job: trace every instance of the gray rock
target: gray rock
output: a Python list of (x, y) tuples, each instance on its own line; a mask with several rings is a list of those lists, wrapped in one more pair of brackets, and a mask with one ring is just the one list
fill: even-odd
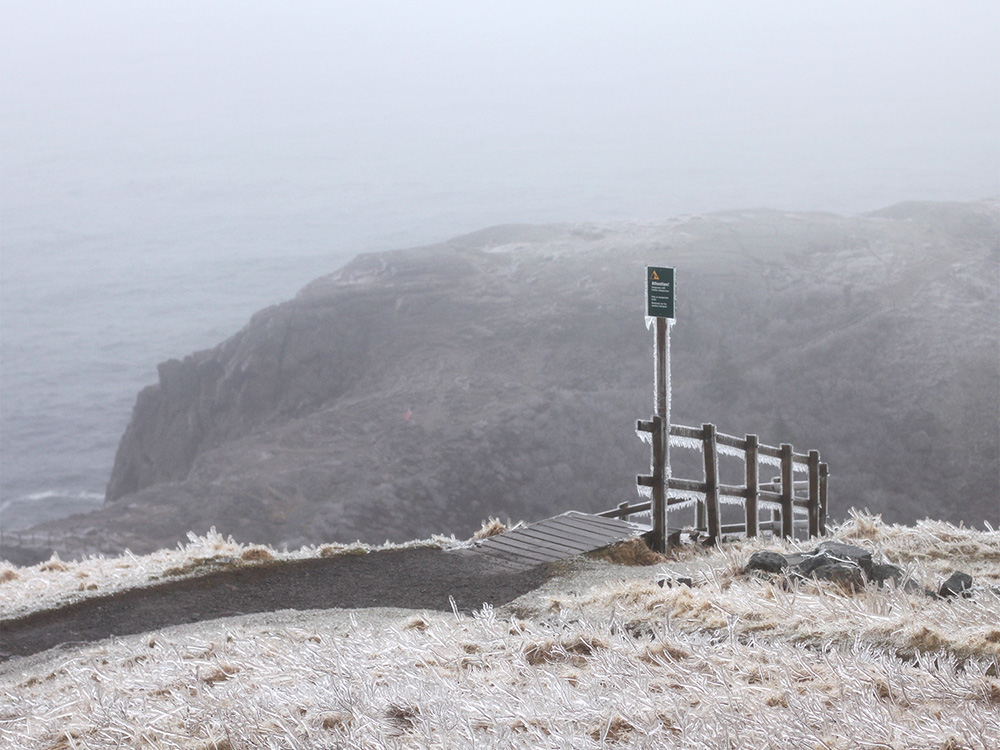
[(769, 573), (781, 573), (789, 567), (788, 562), (784, 555), (776, 552), (765, 550), (753, 553), (743, 571), (747, 572), (757, 570)]
[(897, 566), (885, 562), (880, 564), (873, 564), (870, 577), (872, 581), (882, 584), (890, 580), (899, 585), (903, 580), (903, 570)]
[(872, 562), (872, 556), (870, 552), (858, 546), (835, 541), (824, 541), (811, 553), (832, 562), (841, 562), (853, 564), (859, 567), (869, 579), (873, 578)]
[(678, 577), (676, 578), (667, 577), (657, 580), (657, 585), (662, 588), (667, 587), (671, 588), (675, 585), (688, 587), (691, 588), (694, 584), (693, 579), (689, 577)]
[(814, 579), (833, 582), (855, 591), (859, 590), (864, 587), (866, 579), (859, 566), (852, 563), (838, 562), (824, 562), (810, 570), (809, 577)]
[(973, 583), (973, 579), (970, 575), (960, 571), (956, 571), (944, 582), (941, 585), (938, 591), (938, 596), (943, 597), (952, 597), (960, 595), (964, 597), (971, 597), (971, 588)]

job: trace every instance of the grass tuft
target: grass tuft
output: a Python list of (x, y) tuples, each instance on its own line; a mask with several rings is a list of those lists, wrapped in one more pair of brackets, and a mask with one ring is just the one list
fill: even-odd
[(586, 554), (591, 558), (627, 566), (648, 566), (665, 563), (672, 559), (667, 556), (654, 551), (640, 538), (634, 538)]
[(481, 528), (474, 533), (472, 537), (473, 540), (480, 540), (499, 535), (509, 530), (509, 525), (502, 522), (498, 518), (491, 517), (481, 523)]

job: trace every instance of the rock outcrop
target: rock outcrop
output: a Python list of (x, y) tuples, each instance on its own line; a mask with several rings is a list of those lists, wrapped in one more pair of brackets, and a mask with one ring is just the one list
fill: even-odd
[[(648, 462), (648, 451), (633, 435), (634, 420), (651, 412), (652, 342), (643, 325), (644, 265), (676, 266), (678, 319), (673, 331), (673, 421), (690, 424), (712, 421), (729, 434), (758, 433), (763, 441), (819, 449), (830, 466), (834, 515), (855, 504), (904, 522), (928, 515), (972, 522), (996, 515), (998, 472), (998, 211), (995, 201), (976, 204), (908, 204), (860, 217), (758, 211), (687, 217), (655, 225), (498, 227), (423, 249), (365, 255), (305, 288), (294, 300), (258, 312), (244, 329), (215, 348), (160, 365), (159, 382), (141, 391), (110, 476), (106, 507), (89, 515), (47, 525), (54, 533), (71, 532), (92, 546), (144, 550), (173, 544), (187, 532), (213, 527), (244, 540), (294, 545), (310, 542), (403, 540), (439, 533), (470, 534), (488, 516), (534, 519), (572, 508), (594, 512), (635, 496), (633, 478)], [(675, 451), (678, 471), (698, 471), (700, 458)]]
[(905, 576), (901, 568), (889, 562), (874, 563), (872, 553), (856, 545), (835, 541), (825, 541), (810, 552), (802, 554), (784, 554), (769, 550), (762, 550), (752, 553), (742, 572), (747, 575), (782, 576), (786, 584), (811, 579), (836, 583), (846, 590), (858, 592), (868, 584), (883, 586), (889, 583), (911, 593), (919, 593), (932, 598), (967, 597), (971, 595), (973, 579), (969, 574), (957, 570), (942, 583), (936, 592), (925, 588), (912, 579)]

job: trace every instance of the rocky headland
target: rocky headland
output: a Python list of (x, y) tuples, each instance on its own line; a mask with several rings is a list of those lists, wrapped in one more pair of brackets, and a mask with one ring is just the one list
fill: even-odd
[(819, 449), (831, 468), (832, 513), (841, 518), (853, 504), (902, 523), (929, 516), (955, 522), (997, 522), (1000, 511), (1000, 300), (1000, 213), (996, 200), (970, 204), (903, 204), (862, 216), (754, 211), (683, 217), (663, 223), (496, 227), (430, 247), (364, 255), (304, 288), (294, 299), (261, 311), (240, 331), (217, 347), (159, 365), (159, 382), (141, 391), (115, 461), (102, 510), (44, 525), (37, 530), (67, 538), (67, 551), (150, 551), (214, 527), (241, 540), (292, 546), (333, 541), (400, 541), (442, 533), (468, 536), (488, 516), (535, 519), (570, 509), (598, 511), (635, 496), (634, 477), (648, 466), (648, 452), (633, 432), (635, 418), (647, 418), (652, 408), (652, 340), (644, 325), (644, 265), (676, 266), (678, 310), (673, 333), (673, 422), (696, 425), (712, 421), (729, 434), (757, 433), (766, 443), (792, 442), (797, 450)]

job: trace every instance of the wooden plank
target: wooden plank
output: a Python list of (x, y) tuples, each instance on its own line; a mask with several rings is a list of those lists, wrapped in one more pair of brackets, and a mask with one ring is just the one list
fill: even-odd
[(791, 444), (781, 444), (781, 495), (780, 500), (782, 508), (781, 513), (782, 519), (782, 536), (786, 538), (792, 538), (794, 534), (793, 519), (793, 504), (794, 496), (793, 473), (793, 449)]
[(724, 445), (745, 452), (747, 445), (746, 438), (742, 439), (737, 437), (721, 433), (717, 433), (716, 437), (717, 441), (720, 445)]
[(759, 487), (758, 458), (758, 435), (749, 433), (746, 437), (745, 475), (746, 489), (745, 518), (746, 522), (746, 536), (755, 538), (758, 534), (758, 500), (760, 492)]
[(591, 526), (572, 518), (558, 517), (554, 519), (548, 519), (540, 528), (546, 532), (563, 539), (574, 541), (583, 541), (595, 545), (600, 544), (604, 546), (645, 533), (645, 529), (631, 524), (626, 528), (610, 529)]
[(489, 543), (485, 542), (480, 546), (492, 547), (496, 546), (505, 547), (517, 550), (523, 549), (533, 553), (537, 551), (538, 554), (553, 555), (575, 554), (580, 546), (570, 547), (564, 544), (557, 544), (546, 538), (537, 538), (518, 532), (517, 535), (509, 534), (494, 538)]
[(478, 547), (483, 549), (504, 551), (514, 555), (535, 559), (541, 562), (546, 562), (559, 559), (562, 553), (541, 549), (530, 543), (523, 542), (502, 534), (484, 541)]
[(702, 430), (698, 428), (672, 424), (670, 427), (670, 435), (672, 436), (690, 438), (701, 440), (703, 436)]
[(827, 463), (821, 463), (819, 467), (820, 478), (819, 497), (819, 508), (818, 512), (819, 524), (819, 531), (821, 535), (826, 535), (826, 527), (828, 508), (827, 504), (828, 500), (828, 480), (829, 472)]
[(759, 443), (758, 450), (759, 455), (768, 456), (774, 458), (781, 458), (782, 454), (781, 449)]
[(555, 528), (550, 526), (542, 529), (533, 529), (529, 532), (524, 529), (519, 529), (516, 533), (512, 532), (491, 538), (494, 544), (499, 544), (501, 539), (507, 544), (530, 549), (541, 546), (557, 551), (561, 549), (567, 554), (577, 554), (593, 549), (597, 546), (605, 546), (618, 541), (619, 537), (605, 534), (594, 534), (576, 529), (565, 527)]
[(517, 537), (511, 532), (492, 537), (480, 541), (474, 546), (486, 549), (501, 549), (514, 554), (526, 553), (540, 558), (549, 556), (554, 551), (538, 549), (536, 544), (532, 540)]
[(534, 545), (556, 551), (564, 551), (570, 554), (576, 554), (582, 551), (586, 551), (590, 542), (585, 540), (573, 539), (560, 535), (554, 535), (545, 530), (534, 529), (530, 528), (519, 530), (516, 538), (530, 545)]
[[(602, 533), (581, 528), (567, 524), (547, 527), (548, 532), (559, 538), (589, 544), (593, 550), (598, 545), (606, 546), (629, 537), (615, 534)], [(630, 534), (634, 536), (638, 534)]]
[(613, 537), (610, 533), (575, 526), (565, 523), (558, 524), (548, 524), (538, 527), (531, 527), (529, 531), (531, 536), (555, 540), (567, 545), (576, 546), (600, 541)]
[(624, 521), (619, 521), (609, 518), (602, 518), (598, 516), (590, 516), (572, 511), (555, 517), (546, 519), (542, 524), (572, 526), (583, 531), (602, 533), (624, 539), (641, 532), (635, 524)]
[(684, 491), (705, 493), (707, 489), (707, 485), (703, 482), (671, 477), (668, 484), (668, 489), (674, 489)]
[(469, 551), (487, 557), (492, 563), (505, 570), (520, 570), (589, 552), (644, 533), (645, 529), (636, 524), (571, 511), (565, 514), (479, 541)]
[(623, 509), (627, 510), (628, 514), (631, 515), (649, 511), (652, 506), (652, 501), (646, 501), (636, 504), (622, 503), (616, 508), (596, 514), (601, 517), (625, 520), (621, 514)]
[(721, 535), (720, 528), (719, 490), (718, 473), (718, 454), (716, 438), (716, 428), (714, 424), (707, 423), (703, 424), (704, 437), (704, 447), (703, 451), (704, 459), (706, 491), (706, 507), (708, 536), (717, 541)]
[(541, 523), (551, 522), (570, 521), (590, 527), (605, 529), (612, 533), (618, 533), (627, 534), (631, 531), (634, 531), (635, 524), (603, 518), (594, 515), (586, 514), (575, 511), (572, 511), (547, 519)]

